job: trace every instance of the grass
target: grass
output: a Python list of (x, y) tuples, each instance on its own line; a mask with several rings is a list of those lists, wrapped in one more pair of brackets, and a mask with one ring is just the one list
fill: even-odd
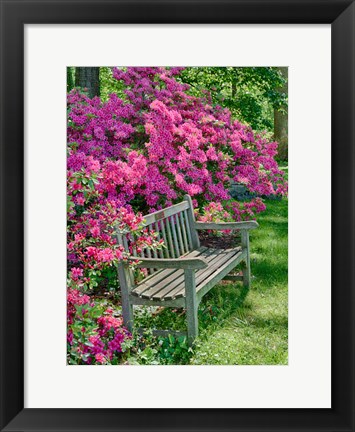
[[(131, 360), (138, 363), (173, 364), (218, 365), (284, 365), (288, 363), (288, 200), (284, 199), (280, 201), (266, 200), (267, 210), (258, 216), (259, 228), (251, 233), (251, 246), (252, 286), (249, 291), (245, 290), (240, 283), (222, 282), (211, 290), (203, 299), (199, 307), (199, 328), (200, 334), (193, 349), (188, 349), (183, 339), (156, 339), (148, 335), (143, 340), (139, 339), (140, 347)], [(186, 328), (184, 312), (167, 308), (154, 315), (154, 309), (138, 307), (135, 311), (137, 325), (152, 328), (160, 328), (182, 330)]]

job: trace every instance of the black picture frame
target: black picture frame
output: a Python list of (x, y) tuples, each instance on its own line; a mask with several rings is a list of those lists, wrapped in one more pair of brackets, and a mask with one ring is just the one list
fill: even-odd
[[(201, 431), (231, 430), (236, 431), (354, 431), (354, 174), (354, 107), (355, 49), (354, 28), (355, 6), (352, 0), (180, 0), (83, 1), (13, 0), (1, 0), (1, 204), (0, 221), (1, 307), (0, 430), (5, 431), (100, 431), (144, 431), (148, 430)], [(330, 23), (332, 30), (332, 206), (332, 232), (331, 236), (332, 266), (332, 409), (140, 409), (136, 410), (128, 409), (24, 409), (24, 171), (24, 25), (29, 23), (43, 24), (62, 23), (219, 23), (292, 23), (315, 24)], [(311, 259), (313, 251), (308, 251)]]

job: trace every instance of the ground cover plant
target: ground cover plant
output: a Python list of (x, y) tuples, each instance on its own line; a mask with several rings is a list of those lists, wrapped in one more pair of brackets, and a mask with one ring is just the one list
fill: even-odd
[[(198, 219), (205, 221), (223, 221), (251, 219), (279, 205), (285, 219), (285, 201), (266, 201), (262, 197), (284, 197), (288, 189), (285, 175), (276, 162), (277, 143), (269, 140), (268, 134), (256, 133), (248, 125), (240, 123), (228, 108), (215, 104), (209, 92), (197, 95), (190, 92), (190, 86), (182, 81), (184, 68), (145, 68), (112, 68), (112, 79), (117, 81), (119, 90), (107, 96), (106, 100), (87, 95), (83, 89), (75, 88), (68, 93), (67, 165), (68, 225), (68, 364), (210, 364), (202, 353), (204, 341), (213, 341), (218, 332), (206, 339), (205, 335), (211, 331), (216, 304), (224, 303), (225, 319), (234, 315), (245, 294), (234, 287), (214, 290), (206, 300), (211, 305), (205, 305), (210, 312), (202, 312), (201, 327), (206, 329), (193, 349), (187, 347), (186, 340), (173, 338), (157, 339), (148, 333), (144, 335), (130, 334), (122, 323), (116, 267), (118, 261), (129, 257), (115, 240), (114, 231), (135, 232), (137, 240), (133, 246), (139, 251), (146, 247), (153, 250), (165, 247), (155, 234), (144, 229), (142, 214), (179, 202), (186, 193), (192, 197)], [(152, 328), (163, 319), (170, 329), (178, 328), (183, 318), (183, 311), (170, 312), (145, 308), (137, 308), (138, 320)], [(242, 183), (253, 198), (243, 202), (231, 199), (230, 182)], [(262, 285), (272, 277), (263, 274), (260, 283), (255, 268), (263, 261), (258, 259), (253, 268), (256, 278), (255, 286)], [(279, 362), (285, 362), (285, 355), (280, 355)], [(240, 359), (232, 358), (231, 363), (240, 363)], [(284, 251), (285, 246), (282, 242), (277, 246)], [(269, 237), (263, 237), (264, 244), (269, 242)]]

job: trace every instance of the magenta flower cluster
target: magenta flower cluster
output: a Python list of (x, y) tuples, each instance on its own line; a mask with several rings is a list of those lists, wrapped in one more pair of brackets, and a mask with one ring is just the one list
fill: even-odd
[(112, 316), (113, 310), (108, 308), (106, 310), (94, 303), (88, 295), (85, 295), (79, 291), (74, 289), (68, 289), (67, 302), (68, 330), (67, 339), (69, 347), (68, 351), (70, 356), (71, 364), (109, 364), (116, 359), (120, 357), (124, 349), (124, 342), (130, 341), (131, 337), (129, 333), (122, 325), (122, 319)]

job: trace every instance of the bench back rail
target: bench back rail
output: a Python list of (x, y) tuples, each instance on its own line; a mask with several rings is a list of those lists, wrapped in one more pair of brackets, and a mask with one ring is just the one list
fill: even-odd
[[(134, 257), (149, 258), (178, 258), (196, 249), (200, 246), (198, 235), (194, 227), (195, 221), (191, 199), (188, 195), (183, 202), (144, 216), (145, 221), (144, 225), (149, 232), (156, 232), (158, 240), (164, 240), (164, 245), (161, 250), (152, 250), (148, 248), (144, 248), (139, 254), (134, 246), (136, 239), (135, 235), (131, 233), (117, 233), (118, 242), (128, 252)], [(149, 270), (154, 273), (154, 268)]]

